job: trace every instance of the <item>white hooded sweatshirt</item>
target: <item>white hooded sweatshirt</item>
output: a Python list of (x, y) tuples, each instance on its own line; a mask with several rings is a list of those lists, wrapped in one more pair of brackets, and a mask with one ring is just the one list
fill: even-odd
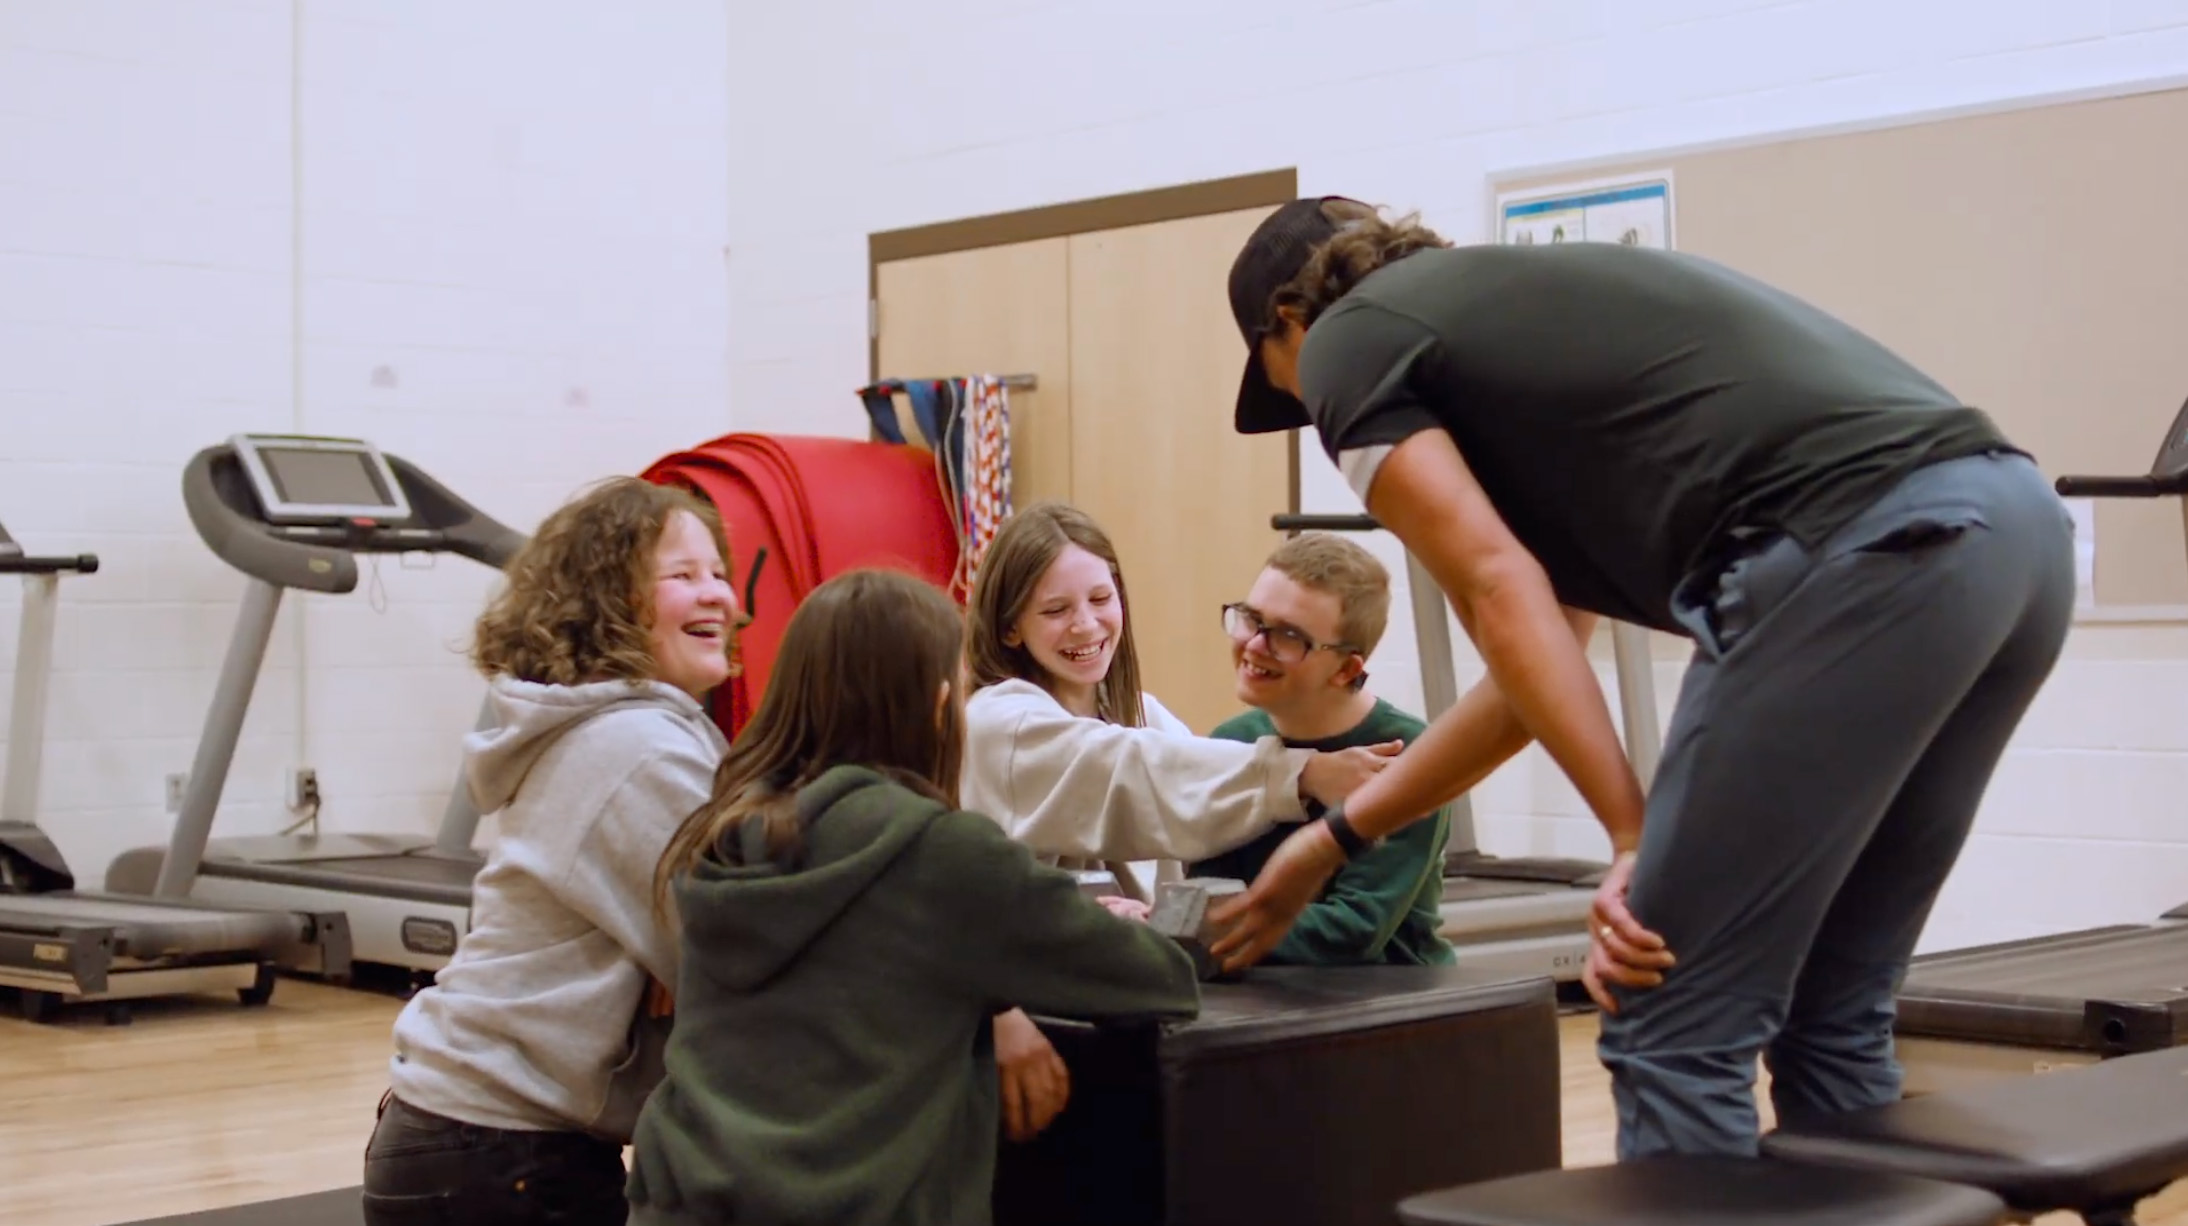
[(468, 782), (481, 813), (497, 814), (498, 837), (475, 881), (470, 930), (433, 985), (416, 994), (396, 1020), (390, 1088), (415, 1108), (482, 1126), (516, 1130), (573, 1130), (626, 1140), (650, 1085), (640, 1085), (632, 1028), (650, 976), (673, 988), (677, 969), (676, 935), (656, 918), (651, 890), (658, 859), (680, 823), (708, 799), (725, 740), (696, 699), (666, 683), (614, 681), (558, 687), (501, 678), (489, 688), (496, 724), (465, 739)]
[(1249, 841), (1279, 823), (1303, 821), (1307, 813), (1299, 793), (1301, 771), (1313, 752), (1288, 748), (1273, 735), (1251, 744), (1199, 736), (1149, 694), (1141, 694), (1147, 726), (1131, 727), (1074, 715), (1037, 684), (1013, 679), (982, 687), (966, 702), (967, 744), (960, 786), (964, 807), (991, 817), (1036, 855), (1068, 863), (1097, 862), (1109, 865), (1128, 894), (1122, 862), (1135, 862), (1144, 898), (1154, 882), (1178, 876), (1176, 862), (1204, 859)]

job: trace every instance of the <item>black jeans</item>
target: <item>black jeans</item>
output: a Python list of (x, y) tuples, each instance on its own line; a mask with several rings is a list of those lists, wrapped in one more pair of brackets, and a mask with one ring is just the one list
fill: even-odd
[(386, 1098), (364, 1157), (363, 1213), (365, 1226), (622, 1226), (626, 1222), (625, 1173), (619, 1146), (582, 1133), (511, 1131), (468, 1124), (419, 1110), (390, 1095)]

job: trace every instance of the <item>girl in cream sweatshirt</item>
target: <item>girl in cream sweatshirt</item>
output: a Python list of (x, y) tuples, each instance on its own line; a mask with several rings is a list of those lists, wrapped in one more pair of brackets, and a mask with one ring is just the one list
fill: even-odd
[[(1065, 863), (1101, 863), (1143, 904), (1155, 883), (1183, 876), (1179, 862), (1207, 859), (1247, 843), (1278, 824), (1304, 820), (1311, 804), (1334, 805), (1389, 760), (1398, 743), (1325, 752), (1289, 748), (1274, 735), (1249, 743), (1198, 736), (1141, 687), (1124, 580), (1113, 544), (1090, 515), (1064, 504), (1041, 501), (1007, 518), (982, 558), (968, 608), (966, 754), (961, 786), (965, 808), (988, 815), (1037, 856)], [(1018, 1140), (1039, 1132), (1069, 1099), (1069, 1073), (1031, 1019), (1015, 1010), (996, 1017), (995, 1034), (1008, 1134)]]
[[(1204, 859), (1247, 842), (1280, 823), (1304, 820), (1311, 804), (1333, 805), (1382, 766), (1396, 745), (1326, 753), (1288, 748), (1274, 735), (1249, 744), (1198, 736), (1141, 688), (1124, 583), (1114, 547), (1091, 517), (1068, 505), (1045, 501), (1028, 506), (1006, 520), (983, 557), (968, 613), (968, 661), (971, 677), (964, 793), (968, 808), (992, 815), (1035, 854), (1066, 860), (1164, 862), (1165, 879), (1176, 862)], [(1120, 887), (1146, 884), (1120, 871)]]

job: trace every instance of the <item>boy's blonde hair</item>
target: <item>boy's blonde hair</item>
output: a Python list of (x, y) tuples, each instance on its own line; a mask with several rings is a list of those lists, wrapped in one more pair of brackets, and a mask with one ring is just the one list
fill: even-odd
[(1271, 554), (1264, 564), (1305, 587), (1335, 595), (1340, 603), (1340, 636), (1344, 644), (1366, 656), (1372, 654), (1386, 630), (1390, 604), (1390, 581), (1387, 569), (1369, 550), (1346, 538), (1327, 532), (1308, 532), (1288, 540)]

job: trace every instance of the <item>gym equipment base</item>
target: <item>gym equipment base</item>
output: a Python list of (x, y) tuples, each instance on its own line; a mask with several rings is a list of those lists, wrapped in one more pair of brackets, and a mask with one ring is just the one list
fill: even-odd
[(2123, 925), (1947, 952), (1915, 959), (1897, 999), (1897, 1043), (1908, 1095), (1935, 1093), (1998, 1079), (2087, 1065), (2118, 1056), (2177, 1047), (2188, 1041), (2188, 925), (2178, 911), (2152, 925)]
[(1177, 1025), (1103, 1025), (1036, 1019), (1069, 1067), (1072, 1093), (1065, 1109), (1034, 1141), (1000, 1144), (994, 1200), (994, 1226), (1386, 1226), (1400, 1198), (1443, 1186), (1556, 1167), (1561, 1163), (1561, 1083), (1555, 985), (1545, 977), (1511, 979), (1456, 967), (1255, 967), (1234, 980), (1203, 984), (1201, 1017)]

